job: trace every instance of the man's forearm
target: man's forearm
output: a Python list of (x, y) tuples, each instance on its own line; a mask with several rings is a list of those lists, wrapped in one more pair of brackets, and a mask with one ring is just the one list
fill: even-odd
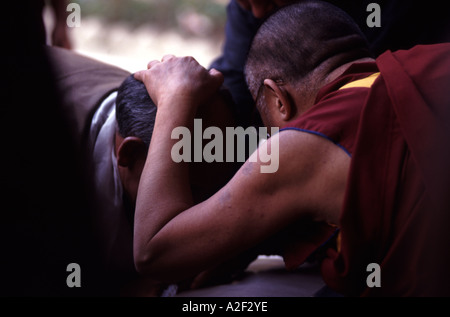
[(172, 148), (177, 141), (172, 139), (172, 132), (178, 127), (193, 128), (193, 120), (198, 106), (205, 103), (219, 88), (223, 81), (223, 76), (215, 70), (207, 70), (203, 67), (192, 57), (185, 57), (177, 58), (172, 55), (166, 55), (159, 61), (148, 62), (147, 69), (134, 74), (136, 79), (143, 81), (151, 98), (157, 105), (158, 109), (151, 143), (139, 186), (136, 205), (134, 236), (134, 250), (135, 264), (138, 271), (150, 271), (152, 266), (151, 262), (167, 249), (167, 243), (171, 243), (170, 234), (164, 235), (162, 231), (166, 228), (170, 233), (170, 227), (165, 226), (175, 217), (193, 205), (193, 200), (190, 188), (188, 163), (184, 162), (178, 163), (174, 162), (171, 155)]
[(139, 262), (147, 257), (147, 253), (150, 249), (149, 244), (152, 238), (173, 218), (181, 212), (193, 205), (192, 195), (189, 184), (189, 178), (188, 163), (183, 162), (179, 163), (175, 163), (171, 157), (171, 150), (176, 141), (171, 138), (172, 131), (177, 127), (184, 126), (191, 129), (193, 124), (193, 114), (189, 113), (171, 113), (164, 111), (165, 107), (157, 112), (153, 135), (146, 162), (141, 177), (137, 198), (135, 220), (135, 257)]

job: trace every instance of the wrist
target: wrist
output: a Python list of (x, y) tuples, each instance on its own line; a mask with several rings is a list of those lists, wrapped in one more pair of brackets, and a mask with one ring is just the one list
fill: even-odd
[(188, 98), (184, 98), (179, 95), (175, 95), (159, 100), (157, 105), (158, 113), (160, 112), (168, 117), (166, 118), (173, 121), (184, 121), (189, 122), (193, 120), (197, 112), (198, 106), (194, 101)]

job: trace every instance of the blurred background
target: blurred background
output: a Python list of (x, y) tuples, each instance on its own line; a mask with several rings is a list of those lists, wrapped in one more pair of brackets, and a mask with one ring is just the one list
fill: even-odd
[[(145, 68), (150, 60), (159, 59), (166, 54), (173, 54), (179, 56), (191, 55), (195, 57), (199, 63), (206, 67), (220, 54), (223, 42), (227, 0), (69, 0), (68, 3), (76, 3), (80, 5), (81, 13), (81, 27), (67, 28), (73, 50), (133, 72)], [(50, 6), (46, 6), (43, 13), (46, 29), (51, 30), (55, 21)], [(47, 44), (51, 33), (47, 32)]]

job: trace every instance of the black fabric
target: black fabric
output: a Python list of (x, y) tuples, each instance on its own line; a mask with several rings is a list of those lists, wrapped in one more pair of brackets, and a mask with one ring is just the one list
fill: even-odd
[[(39, 40), (39, 16), (35, 14), (36, 0), (20, 1), (16, 8), (8, 12), (6, 20), (15, 22), (19, 26), (4, 40), (11, 45), (2, 50), (2, 70), (7, 72), (5, 77), (7, 84), (2, 93), (0, 134), (4, 137), (1, 159), (2, 173), (0, 180), (1, 194), (0, 247), (2, 254), (0, 264), (0, 296), (82, 296), (102, 293), (101, 289), (101, 274), (96, 265), (96, 253), (92, 243), (88, 217), (90, 210), (89, 200), (85, 191), (89, 186), (85, 178), (85, 172), (76, 152), (73, 139), (60, 108), (60, 99), (50, 69), (50, 64)], [(70, 288), (66, 283), (68, 265), (73, 262), (81, 265), (81, 288)]]

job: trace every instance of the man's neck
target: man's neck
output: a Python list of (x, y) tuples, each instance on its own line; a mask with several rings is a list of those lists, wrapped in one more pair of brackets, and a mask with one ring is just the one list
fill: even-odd
[(301, 97), (301, 102), (296, 101), (296, 105), (297, 113), (296, 117), (302, 114), (314, 105), (317, 95), (318, 91), (323, 87), (334, 80), (340, 76), (352, 65), (357, 63), (374, 62), (374, 58), (363, 58), (351, 61), (336, 68), (330, 72), (324, 78), (320, 80), (320, 82), (312, 85), (316, 89), (308, 90), (303, 90), (304, 93)]

